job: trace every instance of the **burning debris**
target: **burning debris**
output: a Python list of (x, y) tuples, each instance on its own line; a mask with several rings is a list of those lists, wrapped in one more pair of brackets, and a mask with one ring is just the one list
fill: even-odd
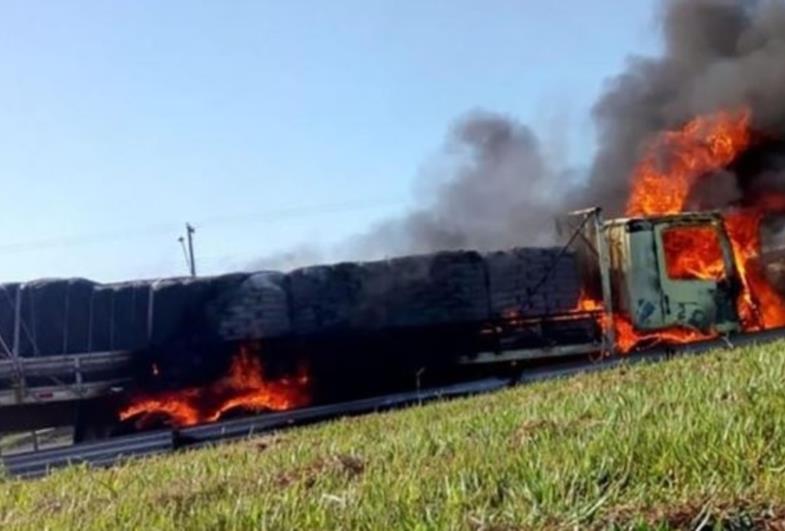
[[(121, 411), (119, 416), (122, 421), (133, 420), (137, 428), (143, 428), (160, 421), (175, 427), (181, 427), (216, 421), (231, 411), (239, 410), (249, 412), (274, 411), (286, 410), (307, 405), (310, 401), (309, 385), (310, 379), (306, 371), (302, 369), (295, 375), (277, 378), (271, 378), (266, 375), (259, 355), (247, 346), (241, 346), (238, 353), (232, 358), (230, 368), (226, 374), (207, 386), (136, 395)], [(153, 365), (153, 373), (159, 372), (157, 366)]]

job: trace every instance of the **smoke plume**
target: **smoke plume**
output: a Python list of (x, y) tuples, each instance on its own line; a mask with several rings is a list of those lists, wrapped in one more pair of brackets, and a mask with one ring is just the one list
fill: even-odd
[(696, 116), (721, 110), (750, 109), (755, 130), (761, 132), (754, 145), (736, 164), (710, 179), (698, 191), (700, 207), (722, 208), (762, 187), (785, 189), (785, 112), (785, 3), (781, 0), (664, 0), (659, 11), (664, 48), (659, 58), (631, 57), (625, 70), (607, 83), (607, 88), (593, 109), (599, 147), (585, 179), (549, 164), (534, 133), (511, 117), (488, 113), (473, 113), (458, 121), (449, 133), (444, 152), (450, 162), (447, 176), (434, 185), (410, 214), (384, 222), (327, 254), (326, 259), (362, 259), (456, 248), (488, 249), (553, 243), (553, 215), (569, 209), (600, 205), (611, 216), (622, 214), (629, 191), (629, 178), (642, 153), (660, 131), (680, 127)]
[[(662, 29), (664, 40), (664, 56), (657, 58), (631, 58), (626, 70), (609, 82), (607, 90), (594, 108), (599, 147), (583, 197), (590, 202), (604, 206), (612, 215), (621, 213), (628, 193), (629, 177), (642, 151), (660, 131), (679, 127), (697, 115), (723, 110), (750, 108), (755, 129), (779, 136), (785, 124), (785, 5), (781, 0), (668, 0), (663, 3)], [(704, 199), (715, 208), (736, 200), (755, 184), (739, 181), (740, 172), (727, 173), (719, 179), (705, 180)], [(755, 180), (765, 173), (770, 181), (773, 173), (781, 173), (780, 156), (765, 163), (765, 172), (744, 172), (743, 178)], [(767, 159), (772, 150), (763, 148), (759, 153)]]
[(544, 245), (554, 242), (554, 216), (566, 207), (563, 190), (574, 178), (570, 172), (555, 169), (547, 161), (539, 141), (531, 130), (511, 117), (487, 112), (475, 111), (457, 120), (448, 133), (443, 147), (430, 165), (418, 175), (416, 186), (417, 203), (410, 213), (383, 221), (370, 229), (330, 249), (313, 246), (301, 246), (288, 252), (266, 257), (253, 263), (252, 268), (289, 269), (321, 261), (364, 260), (444, 250), (467, 249), (491, 250), (523, 245)]
[(447, 176), (423, 174), (423, 180), (437, 179), (417, 208), (402, 218), (387, 221), (349, 243), (363, 255), (376, 257), (394, 254), (427, 252), (440, 249), (489, 249), (510, 247), (526, 243), (534, 245), (547, 243), (552, 240), (553, 216), (564, 207), (560, 189), (570, 177), (559, 173), (546, 162), (538, 138), (526, 127), (510, 117), (483, 112), (475, 112), (459, 120), (449, 133), (444, 152), (447, 162)]

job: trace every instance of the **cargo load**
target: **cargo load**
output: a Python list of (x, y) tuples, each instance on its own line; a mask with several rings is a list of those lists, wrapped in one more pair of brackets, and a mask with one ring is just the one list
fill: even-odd
[(554, 248), (522, 248), (483, 254), (472, 251), (454, 251), (368, 262), (349, 262), (300, 268), (287, 273), (265, 271), (198, 278), (183, 278), (103, 284), (81, 279), (58, 279), (0, 285), (0, 335), (5, 349), (21, 357), (30, 357), (117, 351), (136, 351), (164, 345), (195, 335), (212, 340), (232, 341), (345, 334), (475, 323), (516, 315), (532, 317), (559, 314), (574, 308), (580, 294), (580, 280), (573, 255)]

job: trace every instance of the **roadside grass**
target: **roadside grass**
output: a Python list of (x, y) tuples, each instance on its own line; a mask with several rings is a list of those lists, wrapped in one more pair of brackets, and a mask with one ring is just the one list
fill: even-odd
[(384, 529), (671, 528), (785, 526), (785, 343), (780, 342), (641, 367), (625, 367), (612, 371), (523, 387), (490, 395), (345, 420), (213, 448), (133, 462), (103, 472), (74, 467), (38, 481), (0, 480), (0, 529), (247, 529), (302, 529), (317, 528)]

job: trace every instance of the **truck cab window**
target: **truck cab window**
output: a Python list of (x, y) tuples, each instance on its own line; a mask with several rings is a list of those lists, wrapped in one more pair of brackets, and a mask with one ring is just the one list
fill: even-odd
[(722, 280), (726, 274), (721, 244), (716, 229), (710, 226), (694, 225), (676, 226), (663, 231), (662, 237), (667, 273), (670, 278), (676, 280)]

